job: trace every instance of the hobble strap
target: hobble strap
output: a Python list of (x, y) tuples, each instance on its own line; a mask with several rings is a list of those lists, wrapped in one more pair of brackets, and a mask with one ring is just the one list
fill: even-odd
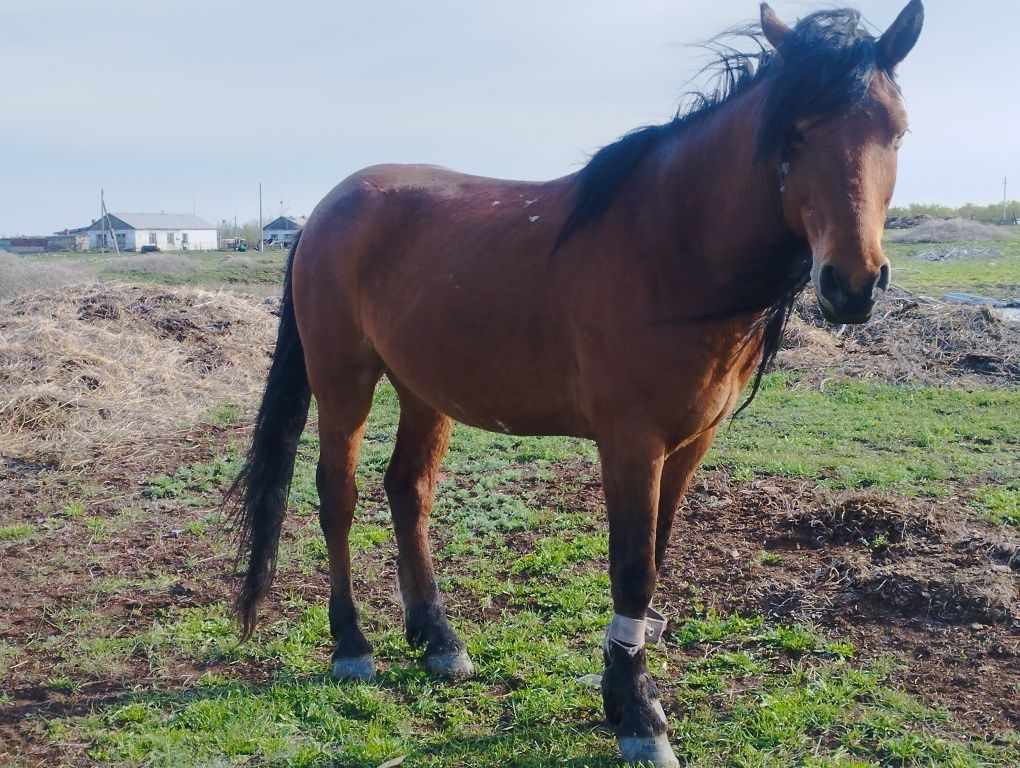
[(603, 647), (608, 651), (611, 642), (632, 656), (636, 655), (647, 643), (654, 644), (659, 642), (665, 629), (666, 619), (657, 611), (650, 607), (646, 610), (645, 618), (635, 620), (615, 613), (607, 630)]

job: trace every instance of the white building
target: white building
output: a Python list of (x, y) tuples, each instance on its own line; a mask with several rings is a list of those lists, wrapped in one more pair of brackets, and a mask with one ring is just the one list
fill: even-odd
[(308, 217), (280, 216), (263, 227), (263, 237), (267, 246), (278, 245), (287, 247), (291, 246), (298, 233), (302, 230)]
[(218, 233), (215, 226), (192, 214), (138, 213), (109, 213), (107, 216), (82, 229), (72, 231), (89, 234), (91, 249), (114, 249), (114, 243), (110, 233), (111, 228), (119, 251), (137, 251), (155, 249), (162, 251), (185, 250), (214, 250), (218, 248)]

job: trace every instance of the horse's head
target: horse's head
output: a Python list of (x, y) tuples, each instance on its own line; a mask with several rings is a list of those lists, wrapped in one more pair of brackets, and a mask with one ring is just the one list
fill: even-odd
[[(812, 252), (811, 276), (823, 314), (830, 322), (861, 323), (870, 319), (874, 305), (889, 285), (890, 267), (881, 247), (884, 223), (896, 180), (897, 151), (908, 128), (906, 111), (893, 77), (894, 69), (912, 49), (920, 34), (924, 12), (921, 0), (912, 0), (883, 35), (876, 39), (859, 30), (855, 14), (846, 28), (802, 23), (791, 29), (766, 4), (762, 4), (762, 29), (767, 40), (776, 50), (776, 76), (772, 93), (766, 98), (763, 128), (771, 134), (769, 157), (778, 160), (783, 209), (789, 227), (808, 242)], [(825, 59), (815, 59), (821, 47), (829, 49)], [(839, 58), (833, 59), (833, 40), (836, 36)]]

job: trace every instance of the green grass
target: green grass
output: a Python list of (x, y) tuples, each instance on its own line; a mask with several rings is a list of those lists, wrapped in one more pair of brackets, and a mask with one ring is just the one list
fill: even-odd
[[(1020, 298), (1020, 237), (1009, 240), (968, 243), (927, 244), (909, 244), (885, 243), (884, 250), (892, 263), (892, 283), (911, 291), (937, 297), (952, 291), (971, 293), (1002, 299)], [(949, 260), (935, 262), (919, 259), (916, 254), (934, 248), (949, 248), (959, 246), (994, 249), (1003, 255)]]
[[(181, 766), (251, 764), (320, 767), (335, 765), (370, 768), (403, 754), (414, 766), (614, 766), (615, 747), (611, 734), (595, 724), (601, 719), (599, 693), (580, 679), (599, 670), (598, 631), (580, 631), (573, 636), (548, 626), (546, 615), (531, 610), (507, 611), (489, 625), (462, 624), (462, 631), (478, 670), (475, 680), (457, 684), (436, 683), (421, 670), (396, 628), (375, 626), (371, 610), (366, 612), (382, 671), (373, 684), (335, 685), (323, 677), (325, 609), (294, 606), (293, 617), (265, 629), (251, 645), (239, 646), (226, 616), (197, 609), (180, 610), (132, 648), (165, 655), (165, 664), (180, 654), (205, 661), (276, 660), (279, 670), (262, 685), (231, 682), (229, 673), (209, 672), (186, 691), (145, 690), (87, 716), (50, 721), (49, 732), (53, 740), (84, 739), (91, 744), (90, 759), (109, 765)], [(1017, 749), (966, 738), (943, 712), (925, 707), (889, 686), (889, 664), (856, 665), (848, 661), (853, 648), (828, 644), (809, 627), (765, 625), (760, 619), (706, 614), (675, 627), (666, 650), (652, 651), (649, 666), (668, 689), (669, 717), (675, 749), (690, 765), (707, 766), (1013, 766)], [(587, 625), (602, 626), (604, 605), (579, 607)], [(61, 676), (50, 685), (66, 691), (73, 682)]]
[(1009, 524), (1020, 528), (1020, 483), (1014, 482), (1011, 487), (995, 486), (987, 486), (978, 489), (975, 495), (975, 506), (983, 510), (990, 521), (999, 524)]
[[(873, 490), (936, 497), (964, 487), (972, 492), (975, 511), (1017, 523), (1017, 496), (1020, 485), (1020, 391), (913, 388), (868, 381), (837, 380), (820, 389), (801, 387), (795, 375), (779, 373), (766, 376), (756, 402), (737, 419), (725, 422), (703, 466), (725, 470), (740, 479), (771, 476), (802, 478), (833, 489)], [(457, 426), (443, 467), (448, 471), (440, 486), (435, 512), (464, 544), (463, 554), (478, 550), (476, 534), (531, 529), (564, 513), (528, 505), (536, 492), (520, 485), (525, 469), (540, 476), (554, 465), (575, 464), (579, 479), (594, 477), (595, 451), (590, 442), (567, 438), (518, 438)], [(174, 497), (200, 505), (207, 503), (204, 495), (222, 488), (239, 470), (239, 452), (236, 446), (223, 456), (151, 479), (147, 493), (153, 497)], [(385, 470), (398, 417), (396, 396), (385, 381), (378, 389), (359, 468), (361, 483)], [(313, 471), (318, 441), (310, 431), (301, 438), (299, 462), (291, 492), (291, 503), (299, 514), (310, 515), (318, 508)]]
[(34, 527), (29, 524), (20, 523), (18, 524), (12, 524), (0, 527), (0, 541), (8, 541), (26, 538), (31, 536), (34, 532)]
[[(134, 282), (149, 282), (176, 285), (189, 285), (217, 288), (234, 284), (245, 285), (259, 284), (280, 285), (287, 255), (287, 251), (275, 251), (238, 253), (219, 251), (189, 251), (151, 254), (123, 254), (128, 257), (139, 257), (137, 266), (126, 265), (115, 253), (55, 254), (40, 254), (32, 258), (35, 262), (61, 264), (82, 264), (102, 280), (126, 280)], [(146, 268), (147, 261), (158, 260), (163, 257), (173, 260), (174, 268), (167, 271)]]
[[(908, 495), (941, 495), (958, 486), (998, 488), (1016, 484), (1020, 475), (1017, 458), (1020, 453), (1020, 390), (965, 391), (956, 389), (908, 388), (867, 381), (835, 381), (820, 389), (799, 388), (795, 377), (785, 373), (767, 376), (758, 400), (739, 418), (724, 425), (705, 463), (707, 467), (725, 468), (739, 478), (771, 475), (815, 480), (830, 488), (886, 490)], [(989, 510), (983, 490), (976, 500), (977, 507)]]
[[(60, 658), (47, 685), (59, 691), (75, 690), (121, 664), (141, 659), (152, 675), (124, 698), (84, 715), (51, 716), (45, 724), (54, 743), (86, 743), (95, 763), (130, 766), (246, 765), (373, 768), (402, 754), (412, 766), (615, 766), (615, 740), (603, 727), (599, 692), (582, 679), (601, 671), (600, 640), (611, 609), (604, 524), (571, 508), (572, 481), (586, 486), (596, 481), (595, 452), (588, 442), (562, 438), (525, 439), (457, 427), (444, 466), (434, 528), (442, 533), (440, 587), (462, 607), (456, 623), (477, 666), (477, 678), (454, 685), (430, 679), (390, 618), (371, 604), (363, 604), (362, 622), (373, 643), (381, 674), (373, 684), (335, 685), (325, 678), (330, 647), (325, 605), (279, 587), (276, 597), (284, 615), (242, 646), (224, 603), (168, 609), (141, 631), (82, 632), (96, 621), (87, 602), (49, 616)], [(1020, 749), (1008, 735), (994, 744), (970, 737), (945, 714), (895, 690), (890, 662), (859, 661), (853, 644), (808, 625), (770, 623), (758, 616), (718, 615), (693, 605), (696, 615), (669, 627), (666, 644), (649, 651), (649, 669), (660, 682), (677, 752), (690, 766), (755, 768), (776, 766), (898, 766), (978, 768), (1016, 766)], [(844, 381), (818, 390), (799, 389), (795, 378), (773, 374), (749, 414), (726, 426), (709, 462), (743, 476), (789, 475), (818, 480), (833, 487), (883, 488), (901, 493), (940, 493), (950, 484), (975, 485), (974, 514), (988, 516), (1015, 503), (1017, 435), (1018, 393), (912, 389)], [(394, 390), (384, 383), (377, 392), (358, 472), (364, 495), (351, 537), (354, 552), (372, 552), (393, 537), (379, 487), (396, 427), (397, 408)], [(325, 552), (315, 513), (314, 464), (317, 440), (311, 430), (302, 438), (291, 499), (298, 527), (283, 543), (279, 563), (321, 580)], [(240, 449), (151, 479), (147, 494), (206, 509), (238, 468)], [(555, 469), (561, 471), (562, 500), (532, 489)], [(358, 572), (365, 581), (391, 577), (375, 554)], [(165, 684), (183, 664), (199, 671), (184, 688)], [(190, 536), (215, 527), (220, 519), (211, 513), (182, 530)], [(507, 533), (527, 534), (530, 548), (523, 555), (508, 545)], [(115, 580), (93, 589), (95, 599), (124, 586)], [(777, 565), (780, 557), (764, 550), (755, 558), (760, 565)], [(261, 682), (248, 684), (239, 670), (255, 668)], [(475, 609), (496, 607), (484, 624)], [(154, 576), (151, 588), (165, 587), (167, 576)]]

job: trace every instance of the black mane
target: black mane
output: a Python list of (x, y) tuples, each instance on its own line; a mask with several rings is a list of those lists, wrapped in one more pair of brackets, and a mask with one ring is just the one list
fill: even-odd
[[(771, 78), (757, 139), (757, 155), (760, 159), (781, 148), (789, 141), (795, 119), (809, 115), (823, 117), (835, 114), (847, 105), (862, 101), (875, 74), (881, 71), (893, 80), (893, 71), (880, 67), (875, 38), (862, 27), (860, 13), (852, 9), (818, 11), (799, 21), (783, 43), (778, 55), (768, 47), (758, 25), (732, 30), (707, 45), (718, 57), (703, 70), (714, 75), (714, 86), (708, 90), (689, 94), (675, 116), (664, 124), (640, 127), (596, 152), (577, 176), (573, 204), (558, 238), (554, 251), (580, 229), (602, 217), (622, 186), (639, 162), (660, 144), (713, 115), (724, 103), (767, 78)], [(733, 38), (752, 42), (757, 50), (746, 53), (724, 42)]]
[[(759, 162), (784, 152), (793, 136), (796, 119), (809, 116), (823, 118), (834, 115), (850, 105), (862, 102), (876, 73), (882, 72), (893, 81), (893, 71), (880, 64), (876, 39), (861, 26), (861, 13), (851, 9), (818, 11), (800, 20), (783, 42), (778, 52), (770, 50), (758, 25), (733, 30), (712, 41), (707, 47), (716, 53), (716, 60), (704, 69), (715, 76), (712, 89), (689, 94), (673, 119), (663, 124), (639, 128), (597, 151), (576, 177), (573, 203), (553, 248), (553, 254), (577, 232), (602, 218), (638, 164), (661, 144), (714, 115), (723, 104), (761, 82), (769, 80), (756, 139), (755, 156)], [(713, 313), (713, 319), (766, 310), (748, 341), (760, 333), (762, 358), (750, 397), (739, 410), (747, 406), (760, 386), (761, 377), (775, 359), (794, 303), (809, 281), (811, 255), (806, 242), (791, 243), (785, 252), (768, 255), (765, 281), (760, 274), (751, 281), (761, 287), (751, 299)], [(753, 43), (753, 52), (744, 52), (725, 41), (734, 39)]]

